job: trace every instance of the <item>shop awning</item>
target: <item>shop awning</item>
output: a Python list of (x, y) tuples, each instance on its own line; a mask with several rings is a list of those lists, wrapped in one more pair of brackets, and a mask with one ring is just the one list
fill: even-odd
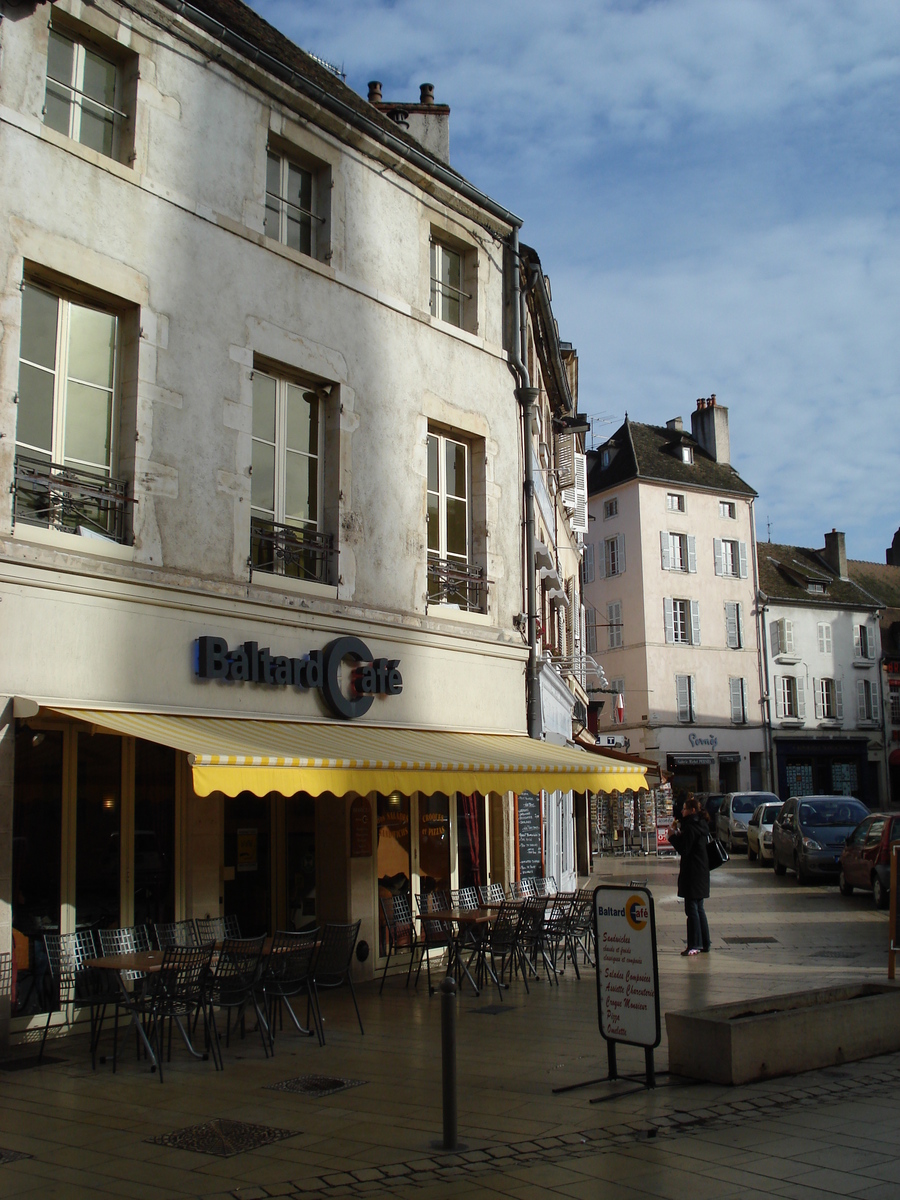
[(189, 753), (195, 793), (205, 796), (217, 791), (233, 797), (246, 790), (260, 796), (273, 792), (289, 795), (303, 791), (313, 795), (402, 791), (482, 793), (532, 790), (619, 791), (646, 787), (645, 768), (518, 735), (483, 734), (399, 729), (383, 727), (186, 716), (149, 713), (53, 708), (57, 712), (106, 730), (170, 746)]

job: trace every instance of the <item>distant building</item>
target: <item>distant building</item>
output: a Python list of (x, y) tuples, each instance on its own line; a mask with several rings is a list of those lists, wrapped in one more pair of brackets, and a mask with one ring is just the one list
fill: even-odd
[[(672, 774), (675, 790), (722, 791), (767, 787), (758, 656), (753, 504), (756, 494), (731, 465), (727, 410), (712, 397), (698, 401), (688, 434), (679, 416), (660, 428), (627, 420), (603, 445), (589, 454), (590, 531), (586, 538), (584, 568), (588, 649), (601, 661), (610, 685), (607, 693), (592, 693), (592, 724), (599, 734), (624, 733), (626, 748), (652, 758)], [(616, 708), (615, 695), (624, 696), (624, 709)]]
[(874, 809), (887, 796), (884, 775), (884, 719), (881, 677), (880, 602), (862, 583), (847, 561), (844, 534), (832, 529), (820, 550), (766, 543), (759, 546), (760, 587), (765, 597), (760, 619), (765, 632), (762, 649), (767, 685), (767, 730), (773, 758), (775, 790), (782, 796), (822, 793), (852, 794)]

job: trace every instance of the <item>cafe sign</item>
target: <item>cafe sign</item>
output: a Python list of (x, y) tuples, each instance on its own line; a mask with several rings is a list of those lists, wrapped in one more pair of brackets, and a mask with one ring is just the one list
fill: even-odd
[(605, 1040), (653, 1048), (659, 1044), (661, 1035), (656, 942), (655, 916), (652, 897), (648, 889), (600, 885), (593, 893), (597, 953), (596, 962), (599, 1024), (601, 1034)]
[[(194, 642), (194, 672), (200, 679), (296, 688), (301, 691), (320, 690), (328, 707), (335, 716), (347, 720), (363, 716), (371, 706), (376, 696), (397, 696), (403, 691), (398, 659), (374, 658), (365, 643), (353, 636), (337, 638), (320, 650), (312, 650), (299, 657), (272, 653), (269, 647), (260, 647), (256, 641), (247, 641), (230, 649), (224, 636), (203, 635)], [(346, 660), (352, 664), (346, 679), (342, 679), (341, 666)]]

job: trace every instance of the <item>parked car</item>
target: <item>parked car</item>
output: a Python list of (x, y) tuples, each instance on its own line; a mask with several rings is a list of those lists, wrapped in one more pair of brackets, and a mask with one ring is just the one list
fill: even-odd
[(890, 848), (892, 843), (900, 840), (900, 815), (884, 812), (875, 812), (865, 818), (847, 838), (840, 860), (839, 887), (842, 895), (850, 896), (855, 888), (872, 891), (876, 908), (886, 908), (890, 900)]
[(696, 793), (696, 797), (699, 801), (702, 809), (708, 813), (710, 820), (710, 831), (716, 834), (717, 828), (716, 822), (718, 812), (725, 798), (725, 793), (702, 793)]
[(778, 802), (778, 797), (771, 792), (732, 792), (726, 794), (717, 814), (715, 827), (717, 835), (724, 843), (730, 854), (738, 850), (746, 851), (748, 844), (748, 823), (757, 806), (764, 801)]
[(790, 797), (780, 809), (773, 826), (773, 866), (776, 875), (783, 875), (787, 869), (794, 869), (800, 884), (808, 883), (813, 876), (836, 877), (840, 872), (841, 854), (847, 837), (870, 812), (865, 805), (852, 797), (828, 795)]
[(749, 861), (759, 861), (763, 863), (772, 861), (772, 832), (774, 821), (781, 807), (781, 801), (776, 799), (771, 802), (766, 802), (758, 804), (751, 817), (747, 828), (748, 845), (747, 849)]

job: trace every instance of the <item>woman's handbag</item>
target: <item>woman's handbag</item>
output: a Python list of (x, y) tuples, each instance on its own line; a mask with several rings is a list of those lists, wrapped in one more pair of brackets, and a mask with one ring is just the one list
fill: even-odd
[(709, 869), (713, 870), (728, 862), (729, 856), (722, 842), (716, 836), (710, 836), (706, 846)]

